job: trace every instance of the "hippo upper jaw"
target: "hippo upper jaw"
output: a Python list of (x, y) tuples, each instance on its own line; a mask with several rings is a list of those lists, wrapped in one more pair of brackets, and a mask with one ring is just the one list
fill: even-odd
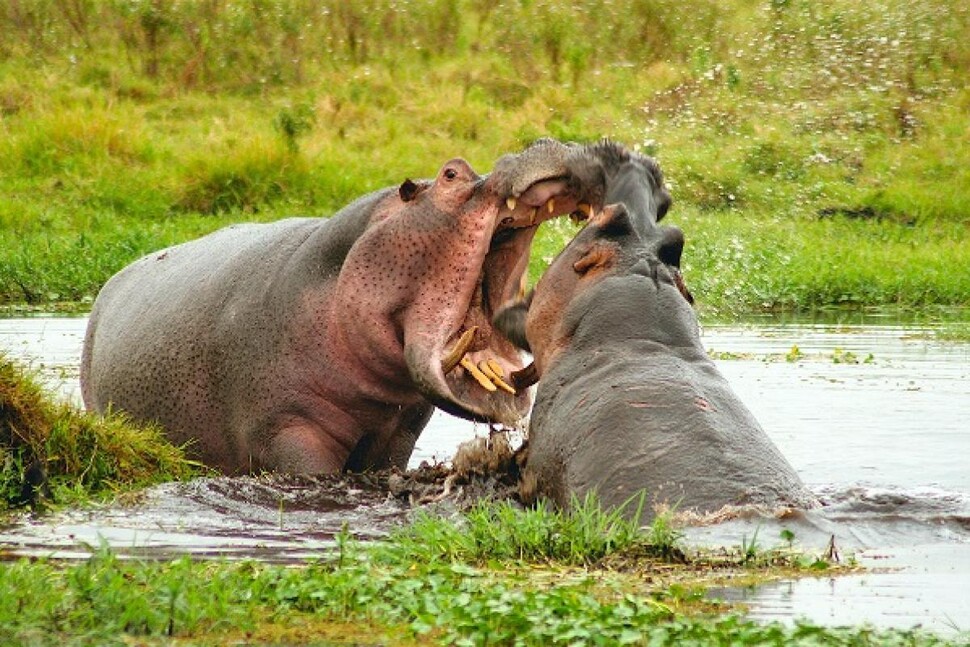
[(540, 223), (562, 214), (583, 220), (597, 209), (589, 197), (590, 189), (579, 184), (568, 175), (548, 175), (523, 188), (494, 181), (494, 174), (485, 183), (493, 185), (498, 202), (487, 250), (474, 289), (450, 328), (436, 331), (416, 342), (405, 346), (405, 361), (417, 386), (434, 405), (451, 414), (473, 420), (516, 425), (531, 409), (531, 393), (526, 389), (515, 389), (509, 376), (524, 366), (520, 351), (492, 327), (492, 319), (502, 305), (523, 293), (531, 245)]

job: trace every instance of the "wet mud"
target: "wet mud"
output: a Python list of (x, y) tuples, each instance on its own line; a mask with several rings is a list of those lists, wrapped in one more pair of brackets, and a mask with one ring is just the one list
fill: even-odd
[(353, 474), (302, 476), (274, 474), (236, 477), (208, 477), (157, 486), (108, 505), (41, 515), (29, 513), (0, 530), (0, 558), (47, 557), (62, 559), (85, 558), (106, 545), (123, 557), (166, 559), (187, 553), (200, 558), (254, 558), (274, 562), (296, 562), (326, 555), (341, 531), (361, 540), (378, 540), (409, 519), (418, 509), (446, 515), (459, 513), (482, 500), (520, 501), (519, 465), (506, 433), (478, 437), (461, 445), (451, 463), (424, 463), (415, 469)]

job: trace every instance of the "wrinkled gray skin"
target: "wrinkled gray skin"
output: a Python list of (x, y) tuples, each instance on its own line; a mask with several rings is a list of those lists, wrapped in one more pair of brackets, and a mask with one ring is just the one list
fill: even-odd
[(520, 353), (489, 324), (495, 309), (518, 292), (538, 222), (553, 215), (543, 206), (553, 197), (559, 214), (577, 209), (578, 186), (565, 172), (566, 145), (544, 139), (520, 154), (503, 157), (489, 177), (479, 177), (463, 159), (448, 161), (433, 181), (412, 181), (362, 197), (329, 219), (309, 218), (229, 227), (199, 239), (145, 256), (117, 274), (104, 286), (93, 307), (83, 351), (81, 377), (84, 402), (91, 410), (121, 409), (137, 420), (159, 422), (174, 443), (188, 443), (191, 455), (227, 473), (272, 470), (299, 474), (404, 466), (435, 405), (466, 418), (512, 423), (528, 412), (529, 392), (486, 391), (460, 365), (449, 370), (441, 362), (465, 332), (474, 329), (466, 356), (475, 363), (491, 357), (508, 373), (521, 367)]
[(497, 315), (497, 327), (515, 340), (524, 336), (533, 352), (540, 381), (531, 418), (526, 474), (534, 476), (539, 494), (563, 505), (594, 490), (605, 505), (615, 509), (644, 491), (647, 497), (642, 522), (652, 517), (655, 504), (668, 503), (680, 510), (715, 511), (726, 505), (743, 505), (813, 507), (814, 499), (709, 358), (700, 340), (697, 321), (678, 271), (684, 236), (677, 229), (656, 225), (670, 203), (658, 168), (648, 159), (631, 154), (614, 144), (605, 143), (587, 148), (573, 164), (600, 166), (605, 174), (608, 207), (595, 216), (553, 262), (539, 282), (526, 309), (520, 302)]

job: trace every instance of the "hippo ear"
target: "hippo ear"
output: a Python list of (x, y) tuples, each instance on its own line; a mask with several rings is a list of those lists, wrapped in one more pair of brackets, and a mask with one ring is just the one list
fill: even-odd
[(659, 259), (666, 264), (675, 267), (680, 267), (680, 263), (685, 241), (682, 230), (676, 227), (667, 227), (663, 228), (661, 244), (658, 250)]
[(422, 187), (417, 184), (410, 179), (406, 179), (399, 188), (399, 196), (403, 202), (408, 202), (414, 199), (420, 192)]
[(584, 275), (595, 269), (603, 269), (612, 265), (617, 255), (617, 249), (612, 245), (606, 245), (598, 244), (593, 246), (577, 261), (573, 265), (574, 271), (580, 275)]

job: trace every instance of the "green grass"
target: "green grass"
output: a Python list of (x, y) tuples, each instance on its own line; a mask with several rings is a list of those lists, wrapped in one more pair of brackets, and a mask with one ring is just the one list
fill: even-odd
[[(523, 511), (510, 504), (479, 503), (465, 514), (464, 524), (460, 527), (441, 523), (440, 518), (428, 513), (419, 513), (413, 523), (393, 535), (391, 540), (418, 561), (453, 560), (482, 564), (492, 561), (523, 560), (533, 562), (553, 561), (569, 565), (591, 565), (611, 554), (631, 547), (642, 540), (637, 523), (626, 519), (622, 509), (604, 511), (595, 497), (587, 496), (583, 501), (576, 501), (569, 512), (555, 509), (548, 503), (539, 502), (534, 509)], [(640, 519), (639, 511), (632, 518)]]
[[(934, 645), (946, 642), (924, 631), (883, 631), (866, 627), (828, 629), (800, 622), (789, 628), (775, 623), (757, 624), (702, 599), (702, 592), (685, 580), (672, 584), (669, 566), (661, 562), (626, 573), (590, 568), (576, 568), (543, 554), (519, 558), (495, 555), (485, 566), (474, 553), (459, 555), (435, 548), (435, 537), (467, 535), (459, 543), (468, 544), (481, 528), (484, 507), (457, 520), (427, 517), (380, 544), (360, 544), (342, 534), (332, 557), (293, 568), (256, 562), (208, 562), (182, 558), (162, 562), (122, 560), (105, 549), (79, 564), (22, 560), (0, 564), (0, 640), (6, 644), (168, 644), (175, 639), (180, 644), (303, 644), (380, 642), (398, 644), (517, 645), (574, 644), (779, 644)], [(505, 524), (564, 523), (549, 511), (520, 511), (507, 506), (490, 514), (491, 534), (508, 531)], [(598, 523), (587, 509), (576, 509), (566, 524), (574, 530)], [(619, 545), (605, 557), (615, 557), (631, 547)], [(427, 537), (429, 545), (416, 549), (414, 537)], [(709, 574), (700, 571), (692, 578), (703, 582)], [(585, 542), (582, 530), (574, 542)]]
[(23, 368), (0, 353), (0, 514), (17, 504), (53, 502), (63, 505), (88, 501), (166, 481), (189, 477), (202, 471), (185, 459), (182, 451), (167, 442), (158, 427), (135, 424), (119, 413), (103, 417), (77, 411), (72, 405), (53, 400)]
[[(237, 222), (309, 214), (328, 215), (362, 193), (412, 177), (429, 177), (448, 159), (461, 154), (483, 173), (501, 155), (543, 135), (585, 141), (608, 135), (658, 157), (670, 181), (676, 204), (669, 219), (687, 231), (686, 277), (701, 303), (727, 318), (764, 310), (806, 311), (832, 305), (966, 306), (970, 300), (966, 247), (970, 194), (970, 9), (954, 0), (810, 3), (806, 0), (755, 2), (592, 0), (564, 5), (550, 0), (505, 4), (416, 0), (403, 9), (393, 3), (179, 2), (167, 0), (109, 3), (25, 0), (0, 6), (0, 303), (89, 302), (109, 275), (143, 253)], [(531, 269), (534, 280), (572, 231), (558, 224), (540, 234)]]

